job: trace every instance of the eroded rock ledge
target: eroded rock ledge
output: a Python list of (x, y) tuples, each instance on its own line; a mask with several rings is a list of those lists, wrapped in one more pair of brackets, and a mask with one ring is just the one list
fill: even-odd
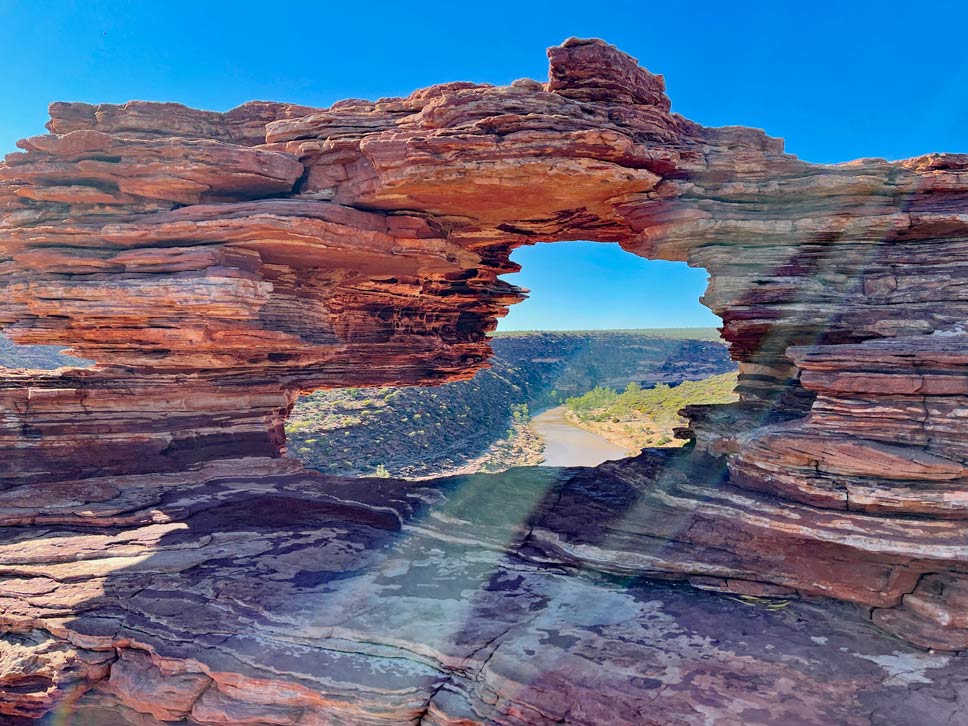
[[(966, 657), (919, 651), (887, 636), (866, 619), (833, 601), (796, 602), (774, 611), (701, 591), (600, 573), (638, 570), (642, 562), (615, 556), (630, 545), (652, 565), (676, 556), (673, 546), (634, 532), (646, 515), (663, 519), (665, 528), (685, 532), (698, 520), (688, 507), (662, 506), (625, 465), (579, 473), (535, 468), (418, 483), (380, 479), (337, 479), (303, 472), (290, 461), (254, 459), (210, 464), (195, 473), (89, 480), (84, 491), (67, 485), (38, 504), (29, 487), (4, 494), (0, 506), (5, 535), (0, 551), (0, 612), (17, 625), (0, 639), (0, 709), (33, 718), (57, 704), (73, 726), (192, 724), (386, 725), (555, 724), (811, 724), (956, 723), (968, 705)], [(638, 472), (688, 473), (683, 460), (645, 457), (634, 461)], [(763, 591), (765, 586), (739, 579), (732, 586)]]
[[(485, 666), (464, 669), (498, 634), (468, 633), (466, 653), (431, 648), (399, 662), (386, 649), (415, 647), (394, 633), (344, 633), (311, 610), (287, 611), (288, 582), (337, 599), (378, 597), (338, 574), (383, 559), (380, 540), (318, 534), (360, 513), (286, 460), (282, 423), (298, 392), (321, 387), (439, 382), (472, 376), (489, 355), (486, 334), (521, 292), (499, 279), (515, 246), (573, 238), (611, 241), (650, 259), (684, 260), (711, 272), (705, 303), (724, 319), (723, 334), (741, 368), (740, 404), (691, 411), (692, 451), (674, 463), (650, 455), (572, 478), (520, 537), (496, 549), (529, 563), (516, 588), (533, 576), (565, 589), (585, 587), (573, 568), (610, 576), (671, 578), (722, 591), (833, 597), (860, 604), (879, 626), (925, 649), (968, 649), (968, 388), (968, 337), (958, 328), (968, 316), (968, 155), (939, 154), (898, 162), (868, 159), (841, 165), (810, 165), (782, 152), (782, 142), (745, 128), (708, 129), (672, 113), (662, 80), (603, 42), (572, 39), (550, 51), (550, 79), (499, 87), (457, 82), (418, 91), (406, 98), (340, 102), (328, 110), (258, 102), (222, 114), (165, 104), (52, 104), (49, 134), (24, 140), (0, 167), (0, 326), (16, 342), (65, 345), (97, 367), (8, 373), (0, 381), (0, 498), (3, 509), (1, 713), (35, 716), (100, 684), (134, 712), (207, 723), (324, 723), (364, 703), (338, 694), (371, 684), (380, 704), (356, 722), (512, 723), (597, 722), (580, 704), (563, 715), (537, 703), (554, 685), (517, 697), (514, 677), (475, 695), (440, 684), (488, 678)], [(404, 496), (367, 481), (365, 527), (378, 531), (408, 531), (393, 502)], [(346, 650), (392, 660), (335, 687)], [(692, 723), (705, 705), (672, 706), (657, 721)], [(581, 664), (603, 664), (570, 634), (560, 649)], [(629, 687), (642, 669), (609, 661), (602, 672)], [(445, 622), (447, 609), (430, 609), (422, 621), (407, 599), (398, 606), (410, 623)], [(471, 619), (486, 631), (509, 604)], [(549, 597), (534, 607), (547, 618), (565, 617)], [(730, 716), (743, 723), (774, 723), (780, 712), (763, 715)], [(252, 624), (273, 632), (241, 646)], [(249, 676), (265, 686), (263, 698), (240, 685)], [(228, 701), (283, 711), (232, 711)], [(318, 562), (290, 573), (289, 556)], [(646, 678), (644, 702), (664, 691)], [(583, 679), (576, 664), (558, 690)], [(627, 619), (647, 631), (639, 604)], [(296, 539), (266, 541), (265, 527)], [(495, 514), (484, 502), (470, 522)], [(311, 652), (316, 666), (286, 659)], [(503, 576), (479, 592), (504, 591)], [(460, 691), (459, 707), (436, 706)], [(251, 492), (223, 503), (221, 492)], [(622, 642), (657, 637), (642, 630)]]

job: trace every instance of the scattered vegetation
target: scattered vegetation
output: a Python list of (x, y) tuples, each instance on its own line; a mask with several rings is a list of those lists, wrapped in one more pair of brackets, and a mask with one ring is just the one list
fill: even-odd
[(569, 417), (576, 424), (601, 435), (635, 454), (645, 447), (681, 446), (684, 442), (673, 437), (673, 429), (687, 423), (678, 413), (686, 405), (728, 403), (738, 399), (734, 391), (737, 381), (737, 373), (730, 372), (695, 381), (686, 381), (674, 386), (659, 382), (653, 388), (644, 388), (636, 382), (631, 382), (620, 392), (607, 386), (598, 386), (581, 396), (571, 397), (566, 400)]
[(686, 338), (657, 337), (637, 332), (593, 333), (539, 333), (499, 336), (492, 341), (495, 352), (491, 368), (480, 372), (473, 380), (429, 387), (343, 389), (317, 392), (299, 399), (286, 426), (290, 452), (309, 466), (331, 474), (373, 476), (381, 465), (390, 476), (420, 477), (477, 470), (495, 471), (540, 460), (541, 442), (529, 425), (531, 415), (600, 386), (623, 386), (631, 380), (648, 387), (660, 382), (676, 383), (733, 369), (723, 344)]

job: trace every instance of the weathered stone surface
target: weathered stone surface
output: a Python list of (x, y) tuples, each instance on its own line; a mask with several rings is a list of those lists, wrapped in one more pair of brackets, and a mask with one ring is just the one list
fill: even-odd
[[(3, 629), (30, 666), (5, 666), (0, 712), (28, 717), (93, 686), (149, 720), (189, 713), (197, 721), (247, 723), (406, 722), (595, 723), (593, 708), (615, 708), (614, 723), (642, 723), (657, 706), (659, 723), (696, 723), (703, 708), (718, 708), (720, 723), (845, 722), (875, 712), (884, 724), (906, 712), (880, 690), (861, 711), (862, 686), (831, 694), (831, 671), (854, 668), (830, 652), (815, 691), (798, 671), (789, 712), (779, 691), (748, 706), (729, 677), (751, 661), (759, 691), (781, 666), (743, 650), (724, 655), (721, 676), (694, 673), (689, 683), (717, 682), (732, 700), (713, 707), (696, 694), (636, 682), (650, 637), (647, 607), (598, 577), (656, 575), (739, 593), (826, 595), (872, 607), (875, 623), (925, 648), (966, 649), (963, 583), (968, 576), (966, 410), (968, 287), (968, 155), (935, 154), (899, 162), (867, 159), (840, 165), (810, 165), (782, 152), (782, 142), (751, 129), (702, 127), (671, 112), (662, 80), (602, 41), (572, 40), (552, 50), (550, 82), (519, 81), (506, 88), (455, 82), (376, 102), (348, 100), (325, 110), (258, 102), (221, 114), (166, 104), (53, 104), (48, 135), (28, 139), (0, 167), (0, 326), (17, 343), (62, 345), (99, 364), (91, 369), (8, 373), (0, 381), (0, 504), (5, 530)], [(432, 537), (493, 553), (515, 551), (504, 593), (472, 619), (472, 633), (453, 635), (477, 588), (461, 584), (444, 609), (405, 594), (424, 585), (419, 568), (483, 567), (487, 556), (407, 550), (393, 562), (394, 591), (346, 573), (378, 566), (414, 524), (396, 508), (409, 497), (374, 481), (348, 485), (365, 510), (317, 490), (322, 485), (286, 459), (282, 422), (298, 392), (322, 387), (438, 382), (470, 377), (489, 356), (486, 334), (522, 292), (497, 277), (516, 268), (507, 257), (516, 246), (571, 238), (616, 242), (635, 254), (705, 267), (712, 277), (703, 301), (724, 319), (723, 334), (741, 368), (738, 405), (691, 410), (694, 445), (684, 457), (645, 456), (554, 483), (521, 540), (486, 534), (489, 509), (481, 503), (462, 531)], [(601, 621), (555, 645), (527, 633), (515, 605), (572, 598), (585, 587), (603, 611), (628, 611), (634, 633), (605, 642)], [(596, 654), (533, 688), (520, 686), (533, 659), (585, 657), (586, 636)], [(376, 596), (377, 638), (330, 619)], [(513, 657), (482, 660), (512, 620), (521, 628)], [(337, 604), (324, 611), (279, 583), (325, 587)], [(144, 699), (155, 678), (169, 679), (170, 704)], [(690, 639), (696, 664), (720, 657)], [(104, 657), (121, 662), (117, 676), (104, 674)], [(567, 621), (568, 608), (556, 605), (545, 617)], [(572, 707), (560, 694), (578, 688)]]
[[(71, 491), (2, 510), (5, 518), (43, 517), (44, 524), (5, 527), (0, 538), (0, 617), (27, 630), (34, 643), (42, 638), (99, 666), (81, 671), (58, 659), (39, 662), (33, 678), (74, 684), (70, 704), (58, 708), (78, 724), (269, 724), (663, 724), (938, 724), (963, 712), (968, 694), (965, 656), (925, 653), (883, 634), (858, 610), (826, 600), (769, 600), (775, 610), (678, 585), (596, 575), (593, 560), (555, 559), (539, 546), (560, 525), (598, 547), (621, 547), (623, 503), (614, 491), (627, 464), (616, 466), (611, 486), (590, 488), (590, 474), (550, 469), (525, 469), (422, 483), (339, 479), (307, 474), (281, 459), (271, 472), (254, 459), (229, 466), (212, 464), (194, 476), (107, 478), (83, 498)], [(684, 533), (702, 520), (702, 512), (681, 515), (676, 526)], [(6, 635), (13, 655), (27, 650), (20, 629)], [(228, 473), (253, 463), (248, 477)]]

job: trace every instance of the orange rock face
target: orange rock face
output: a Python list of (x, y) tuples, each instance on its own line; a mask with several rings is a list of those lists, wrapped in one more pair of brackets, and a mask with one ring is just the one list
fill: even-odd
[[(98, 596), (64, 587), (64, 604), (45, 613), (30, 589), (62, 578), (54, 552), (31, 551), (29, 526), (48, 521), (65, 552), (88, 552), (83, 527), (130, 527), (138, 546), (111, 541), (119, 556), (143, 556), (157, 544), (148, 522), (187, 522), (198, 510), (172, 492), (208, 487), (268, 487), (286, 449), (282, 423), (298, 393), (322, 387), (431, 384), (468, 377), (487, 362), (487, 334), (522, 292), (497, 277), (516, 268), (508, 256), (518, 246), (558, 240), (606, 240), (649, 259), (684, 260), (712, 275), (703, 301), (724, 320), (723, 335), (740, 367), (739, 404), (690, 410), (695, 447), (669, 463), (645, 456), (588, 474), (615, 497), (594, 495), (595, 484), (567, 487), (519, 546), (519, 556), (614, 573), (684, 579), (706, 589), (832, 596), (871, 607), (876, 624), (925, 648), (968, 649), (968, 535), (968, 335), (959, 327), (967, 317), (968, 155), (936, 154), (900, 162), (867, 159), (840, 165), (810, 165), (782, 152), (782, 142), (750, 128), (705, 128), (670, 111), (663, 80), (606, 43), (572, 39), (550, 51), (550, 81), (521, 80), (506, 88), (455, 82), (380, 101), (345, 101), (323, 109), (257, 102), (220, 114), (169, 104), (52, 104), (49, 134), (28, 139), (0, 167), (0, 327), (17, 343), (62, 345), (99, 364), (94, 369), (7, 373), (0, 380), (0, 499), (9, 533), (3, 567), (23, 578), (3, 594), (0, 623), (44, 674), (18, 686), (24, 697), (0, 696), (0, 713), (33, 716), (106, 678), (105, 656), (138, 641), (115, 610), (110, 632), (72, 627), (64, 619), (97, 606)], [(105, 689), (132, 710), (163, 721), (192, 716), (201, 722), (294, 723), (312, 699), (267, 705), (251, 720), (230, 667), (171, 645), (184, 639), (171, 624), (118, 659)], [(370, 714), (358, 723), (394, 723), (417, 714), (396, 702), (384, 720)], [(470, 716), (427, 705), (435, 723), (478, 723)], [(235, 532), (236, 510), (226, 510), (224, 526), (206, 519), (206, 533)], [(70, 579), (102, 583), (112, 569), (79, 570)], [(140, 573), (114, 595), (150, 587)], [(196, 593), (200, 603), (215, 595), (210, 583)], [(255, 563), (263, 549), (243, 537)], [(225, 553), (213, 545), (206, 558), (218, 563)]]

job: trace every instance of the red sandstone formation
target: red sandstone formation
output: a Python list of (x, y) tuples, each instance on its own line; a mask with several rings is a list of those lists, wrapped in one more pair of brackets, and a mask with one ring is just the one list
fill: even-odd
[[(99, 365), (91, 369), (8, 373), (0, 381), (0, 620), (7, 649), (0, 652), (0, 713), (35, 716), (92, 688), (150, 719), (210, 723), (440, 723), (602, 723), (579, 708), (560, 714), (539, 694), (565, 690), (581, 669), (522, 696), (522, 675), (495, 674), (487, 660), (511, 629), (454, 631), (438, 645), (387, 627), (345, 628), (312, 612), (314, 598), (344, 613), (377, 575), (370, 573), (351, 591), (331, 584), (348, 550), (364, 560), (383, 532), (409, 527), (397, 492), (351, 504), (284, 460), (283, 421), (297, 393), (319, 387), (435, 383), (471, 376), (489, 355), (486, 333), (521, 293), (496, 277), (515, 268), (507, 257), (516, 246), (571, 238), (611, 241), (650, 259), (684, 260), (712, 275), (704, 300), (724, 321), (723, 334), (741, 368), (740, 404), (691, 410), (693, 449), (668, 461), (650, 455), (579, 475), (540, 503), (521, 536), (490, 545), (486, 533), (466, 536), (487, 551), (507, 550), (533, 563), (685, 580), (706, 589), (835, 597), (863, 605), (880, 627), (925, 648), (968, 650), (968, 388), (968, 338), (958, 326), (968, 317), (964, 256), (968, 237), (968, 154), (812, 166), (782, 152), (782, 142), (750, 128), (705, 128), (672, 113), (662, 80), (602, 41), (571, 40), (550, 51), (550, 82), (519, 80), (507, 88), (454, 82), (390, 100), (340, 102), (328, 110), (255, 102), (221, 115), (170, 104), (52, 104), (49, 134), (28, 139), (0, 165), (0, 326), (17, 343), (62, 344)], [(815, 705), (835, 697), (818, 685), (813, 705), (768, 715), (804, 723), (847, 721), (861, 687), (840, 694), (841, 715)], [(339, 652), (383, 674), (335, 683)], [(659, 700), (659, 723), (692, 722), (684, 701)], [(641, 699), (610, 723), (631, 723), (656, 694), (640, 683)], [(611, 660), (606, 693), (621, 693), (631, 682)], [(300, 568), (268, 529), (299, 539)], [(563, 644), (567, 656), (602, 664), (602, 642), (596, 656)], [(384, 566), (410, 568), (424, 543)], [(486, 593), (481, 617), (495, 625), (500, 613)], [(342, 535), (316, 539), (319, 521), (339, 531)], [(570, 595), (541, 599), (566, 613)]]

